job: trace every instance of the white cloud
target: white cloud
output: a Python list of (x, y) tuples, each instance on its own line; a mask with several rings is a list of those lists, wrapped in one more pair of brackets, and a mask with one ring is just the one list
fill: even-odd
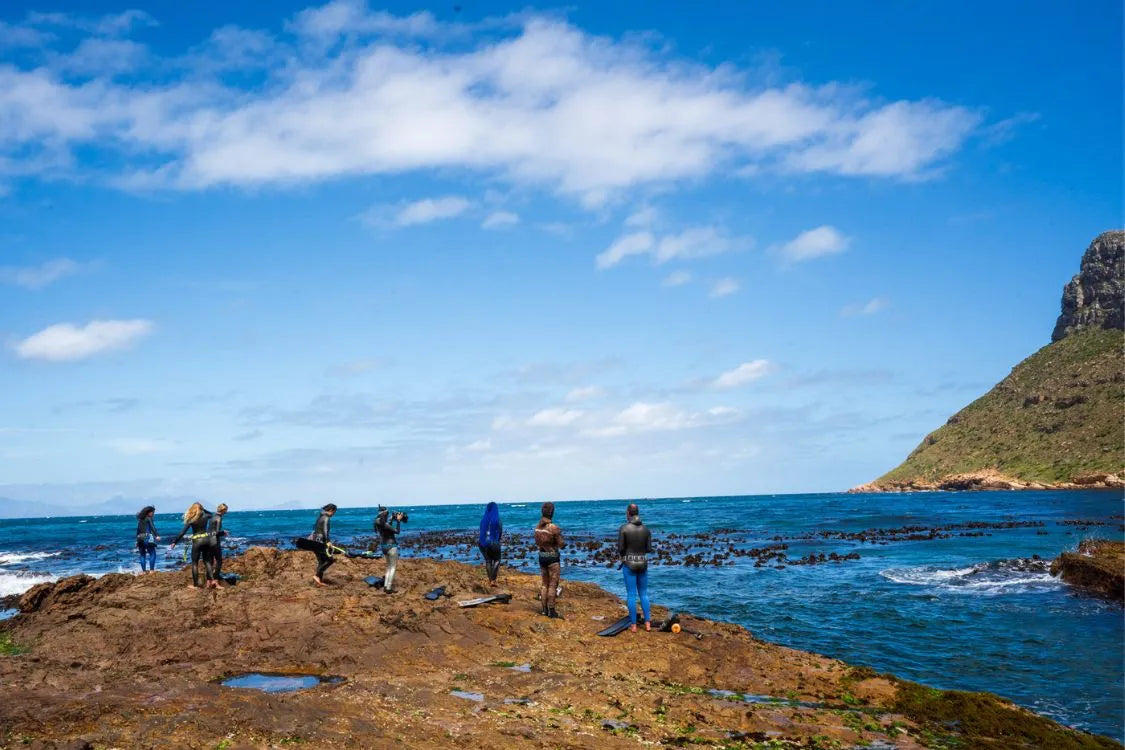
[(582, 430), (582, 434), (591, 437), (615, 437), (629, 434), (656, 431), (678, 431), (734, 421), (741, 416), (741, 412), (731, 407), (723, 406), (713, 407), (701, 412), (691, 412), (669, 403), (658, 403), (636, 402), (612, 416), (607, 424)]
[(825, 225), (805, 231), (792, 240), (779, 247), (779, 251), (784, 259), (791, 262), (800, 262), (842, 252), (849, 246), (850, 239), (846, 237), (835, 228), (829, 225)]
[(604, 395), (603, 389), (597, 386), (585, 386), (575, 388), (568, 392), (565, 398), (566, 401), (573, 402), (589, 400)]
[(689, 260), (718, 254), (751, 244), (750, 238), (733, 238), (726, 236), (722, 230), (714, 226), (691, 227), (677, 234), (664, 236), (658, 239), (650, 232), (637, 232), (622, 236), (596, 257), (596, 264), (599, 269), (611, 268), (632, 255), (650, 254), (655, 264), (659, 265), (674, 260)]
[(639, 208), (626, 218), (624, 223), (627, 227), (636, 228), (651, 228), (656, 222), (659, 216), (657, 210), (650, 205), (646, 205)]
[(662, 286), (671, 287), (681, 286), (690, 282), (692, 278), (692, 274), (687, 271), (680, 270), (669, 274), (662, 282)]
[(109, 351), (127, 349), (152, 330), (152, 322), (145, 320), (97, 320), (80, 327), (67, 323), (53, 325), (19, 342), (15, 348), (19, 358), (59, 362), (79, 360)]
[(505, 211), (497, 211), (490, 214), (481, 225), (483, 229), (499, 229), (512, 226), (519, 222), (519, 216), (513, 212)]
[[(233, 56), (218, 67), (199, 54), (178, 58), (154, 57), (125, 82), (113, 76), (135, 50), (104, 47), (89, 59), (113, 63), (87, 80), (67, 79), (46, 55), (40, 67), (0, 68), (0, 175), (45, 175), (105, 179), (130, 189), (283, 186), (363, 175), (399, 174), (420, 170), (463, 170), (521, 185), (537, 185), (594, 206), (638, 187), (754, 170), (916, 178), (933, 174), (979, 125), (979, 113), (935, 100), (881, 102), (835, 82), (758, 86), (732, 66), (707, 67), (636, 36), (623, 40), (591, 35), (561, 20), (531, 13), (481, 29), (440, 22), (427, 12), (402, 17), (371, 10), (355, 0), (314, 7), (295, 16), (288, 34), (273, 34), (271, 47), (258, 31), (253, 42), (271, 54)], [(140, 12), (128, 12), (92, 22), (56, 14), (37, 16), (39, 24), (66, 23), (95, 35), (116, 34), (152, 19)], [(84, 154), (92, 146), (104, 151), (98, 164), (118, 164), (114, 173), (87, 166)], [(452, 32), (463, 36), (456, 46), (439, 43)], [(227, 37), (247, 36), (247, 30), (224, 26)], [(219, 74), (220, 68), (237, 74), (238, 84)]]
[(104, 445), (119, 453), (126, 455), (142, 455), (169, 451), (173, 448), (173, 443), (163, 440), (157, 440), (141, 438), (119, 438), (105, 441)]
[(876, 297), (863, 304), (852, 304), (845, 307), (841, 310), (841, 315), (845, 317), (865, 316), (874, 314), (886, 308), (890, 302), (883, 298)]
[(60, 279), (82, 271), (87, 266), (66, 258), (60, 258), (45, 262), (39, 266), (23, 267), (0, 267), (0, 282), (13, 284), (32, 289), (40, 289)]
[(584, 412), (580, 410), (565, 409), (559, 408), (549, 408), (538, 412), (528, 419), (527, 424), (531, 426), (556, 427), (563, 427), (571, 425), (583, 416)]
[(364, 223), (370, 226), (384, 226), (405, 227), (419, 225), (457, 217), (463, 213), (471, 206), (471, 202), (461, 196), (445, 196), (424, 199), (394, 207), (382, 205), (373, 207), (360, 216)]
[(474, 441), (465, 446), (464, 450), (468, 452), (486, 452), (492, 449), (492, 443), (490, 439), (487, 438)]
[(631, 255), (642, 254), (650, 252), (654, 246), (654, 239), (652, 234), (648, 232), (640, 232), (626, 235), (616, 240), (609, 248), (598, 255), (595, 260), (597, 268), (602, 269), (612, 267)]
[(726, 277), (718, 280), (713, 284), (710, 293), (711, 298), (721, 298), (735, 293), (741, 288), (741, 284), (737, 279)]
[(714, 388), (725, 389), (738, 387), (768, 375), (776, 370), (776, 365), (768, 360), (764, 359), (757, 359), (750, 362), (742, 363), (737, 367), (718, 376), (713, 382)]

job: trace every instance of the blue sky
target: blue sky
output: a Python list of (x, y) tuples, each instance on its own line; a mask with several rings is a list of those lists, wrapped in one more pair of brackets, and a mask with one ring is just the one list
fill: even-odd
[(1049, 340), (1062, 289), (1094, 235), (1122, 225), (1122, 23), (1120, 3), (898, 3), (868, 4), (634, 3), (513, 6), (491, 3), (370, 5), (344, 0), (322, 5), (295, 3), (47, 6), (6, 2), (0, 18), (0, 497), (75, 508), (113, 498), (199, 497), (240, 507), (662, 496), (844, 490), (891, 469), (928, 433)]

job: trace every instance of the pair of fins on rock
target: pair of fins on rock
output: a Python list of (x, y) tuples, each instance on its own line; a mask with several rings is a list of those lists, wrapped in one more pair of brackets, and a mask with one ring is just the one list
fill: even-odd
[[(692, 635), (701, 640), (703, 634), (681, 627), (679, 613), (671, 613), (666, 619), (652, 624), (658, 632), (684, 632)], [(627, 630), (633, 623), (632, 618), (627, 615), (596, 634), (600, 636), (609, 637), (615, 636)], [(672, 626), (680, 626), (676, 629)]]
[[(478, 606), (482, 604), (493, 603), (508, 603), (511, 599), (511, 594), (503, 593), (458, 602), (459, 606), (465, 608)], [(443, 596), (453, 596), (447, 592), (445, 586), (440, 586), (425, 594), (423, 598), (434, 602)], [(370, 576), (364, 579), (368, 585), (374, 588), (381, 588), (384, 583), (384, 577)]]

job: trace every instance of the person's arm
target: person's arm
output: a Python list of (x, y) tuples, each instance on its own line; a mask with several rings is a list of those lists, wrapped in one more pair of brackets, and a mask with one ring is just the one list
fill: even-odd
[(651, 540), (651, 532), (646, 525), (645, 530), (645, 553), (649, 555), (652, 551)]
[(556, 525), (554, 527), (556, 542), (557, 549), (562, 549), (565, 545), (565, 544), (561, 530), (561, 528)]
[(148, 528), (157, 542), (160, 538), (155, 528), (154, 522), (151, 518), (147, 520)]
[(184, 527), (174, 540), (171, 545), (172, 547), (176, 546), (192, 527), (191, 523), (185, 523)]
[(626, 551), (625, 530), (625, 525), (619, 526), (618, 538), (618, 542), (617, 546), (618, 550), (618, 556), (623, 557)]

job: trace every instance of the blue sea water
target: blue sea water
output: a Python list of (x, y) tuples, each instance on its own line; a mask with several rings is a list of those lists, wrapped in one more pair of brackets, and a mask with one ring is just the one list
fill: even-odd
[[(732, 556), (717, 566), (654, 565), (649, 572), (653, 602), (706, 617), (739, 623), (763, 639), (835, 657), (943, 688), (992, 691), (1064, 723), (1119, 739), (1125, 738), (1122, 655), (1125, 651), (1125, 626), (1121, 605), (1083, 596), (1049, 576), (1045, 562), (1089, 537), (1123, 538), (1121, 493), (1102, 491), (891, 494), (818, 494), (640, 500), (642, 515), (654, 534), (654, 545), (679, 543), (709, 559), (714, 551), (786, 543), (789, 561), (814, 553), (859, 553), (859, 560), (814, 565), (754, 566), (755, 558)], [(66, 574), (140, 571), (134, 551), (135, 518), (127, 515), (0, 521), (0, 597)], [(398, 507), (410, 512), (404, 542), (421, 532), (463, 530), (462, 539), (427, 551), (448, 559), (479, 560), (474, 541), (482, 506)], [(316, 510), (230, 512), (225, 522), (235, 549), (253, 544), (290, 544), (290, 538), (311, 532)], [(623, 501), (559, 502), (554, 518), (570, 539), (610, 539), (624, 517)], [(526, 546), (539, 512), (537, 503), (501, 505), (509, 551)], [(371, 536), (372, 509), (342, 508), (333, 521), (334, 537), (346, 543)], [(563, 579), (589, 580), (623, 595), (622, 575), (613, 567), (565, 562)], [(178, 509), (160, 508), (155, 522), (162, 536), (160, 568), (181, 567), (180, 547), (171, 554), (165, 545), (179, 529)], [(933, 539), (927, 532), (897, 534), (894, 540), (843, 538), (841, 533), (905, 527), (943, 527), (956, 526)], [(409, 559), (400, 564), (400, 577), (409, 576)], [(510, 562), (530, 569), (533, 557)]]

